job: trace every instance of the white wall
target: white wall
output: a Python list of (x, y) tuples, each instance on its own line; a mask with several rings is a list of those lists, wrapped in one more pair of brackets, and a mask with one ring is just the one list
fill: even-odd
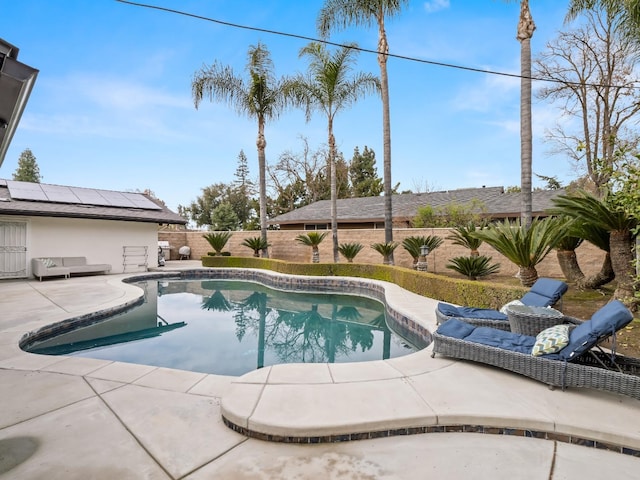
[[(131, 222), (103, 220), (41, 217), (27, 217), (27, 253), (28, 271), (31, 272), (31, 257), (85, 256), (88, 263), (109, 263), (112, 267), (111, 273), (120, 273), (124, 272), (123, 261), (123, 246), (147, 246), (148, 255), (147, 262), (149, 267), (157, 267), (158, 225), (154, 223)], [(128, 267), (127, 272), (140, 271), (144, 270)]]

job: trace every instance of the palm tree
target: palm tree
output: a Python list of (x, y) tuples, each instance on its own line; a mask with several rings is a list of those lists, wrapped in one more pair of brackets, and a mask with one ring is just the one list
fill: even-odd
[[(267, 245), (266, 202), (266, 158), (265, 154), (266, 144), (264, 129), (267, 121), (277, 118), (284, 109), (286, 104), (283, 92), (284, 79), (276, 80), (274, 73), (274, 68), (269, 51), (261, 42), (254, 46), (250, 46), (248, 50), (248, 58), (246, 67), (248, 78), (244, 79), (236, 75), (231, 67), (221, 65), (216, 62), (210, 66), (205, 66), (195, 74), (192, 83), (192, 94), (196, 109), (206, 95), (212, 101), (225, 102), (236, 109), (238, 113), (258, 121), (258, 136), (256, 142), (258, 155), (259, 173), (259, 193), (261, 238)], [(264, 257), (268, 257), (268, 250), (265, 246), (262, 251)]]
[(477, 280), (477, 278), (487, 276), (498, 272), (500, 268), (500, 264), (490, 263), (493, 258), (482, 255), (483, 256), (465, 256), (455, 257), (451, 259), (449, 264), (445, 266), (467, 277), (471, 280)]
[(267, 242), (265, 243), (263, 239), (259, 236), (245, 238), (241, 244), (241, 245), (249, 248), (254, 251), (253, 257), (260, 257), (260, 251), (267, 249), (271, 244)]
[(363, 249), (363, 245), (359, 243), (341, 243), (338, 248), (339, 252), (346, 258), (349, 263), (352, 263), (354, 258), (356, 257), (359, 252)]
[(624, 33), (629, 40), (637, 42), (640, 41), (640, 2), (634, 1), (608, 0), (570, 0), (569, 7), (566, 17), (567, 22), (574, 20), (580, 14), (587, 10), (599, 9), (603, 9), (608, 12), (620, 16), (620, 25)]
[[(403, 6), (408, 5), (409, 0), (326, 0), (317, 18), (317, 29), (322, 36), (326, 37), (332, 28), (346, 28), (351, 25), (364, 26), (378, 25), (378, 62), (380, 69), (381, 91), (383, 114), (383, 176), (385, 204), (384, 212), (385, 222), (385, 243), (393, 242), (392, 199), (391, 168), (391, 144), (390, 111), (388, 78), (386, 65), (389, 51), (389, 47), (385, 30), (385, 18), (399, 14)], [(393, 252), (390, 260), (393, 262)]]
[(402, 242), (403, 247), (411, 256), (413, 260), (413, 265), (416, 269), (421, 253), (421, 247), (426, 246), (429, 252), (431, 252), (440, 246), (443, 242), (441, 237), (428, 235), (426, 236), (410, 236), (405, 238)]
[(307, 57), (309, 61), (308, 73), (304, 76), (300, 74), (288, 84), (287, 93), (296, 104), (304, 106), (307, 121), (310, 120), (312, 112), (317, 110), (323, 113), (327, 119), (327, 125), (331, 189), (331, 218), (334, 262), (338, 263), (339, 259), (337, 224), (337, 194), (336, 149), (333, 125), (337, 113), (354, 103), (362, 96), (380, 89), (379, 81), (374, 75), (365, 73), (356, 73), (352, 76), (349, 75), (351, 71), (357, 55), (356, 44), (349, 44), (337, 50), (331, 55), (322, 43), (312, 42), (300, 50), (300, 57)]
[(529, 226), (522, 225), (520, 220), (510, 223), (507, 219), (502, 223), (493, 224), (482, 230), (476, 231), (473, 235), (481, 239), (519, 267), (519, 275), (522, 286), (531, 287), (538, 278), (536, 267), (556, 245), (563, 234), (562, 230), (558, 228), (558, 223), (548, 218), (542, 220), (534, 219)]
[(371, 245), (371, 249), (372, 248), (383, 256), (383, 264), (388, 265), (394, 265), (393, 253), (399, 244), (396, 242), (385, 242), (383, 243), (375, 243)]
[(307, 234), (301, 234), (296, 237), (296, 240), (301, 243), (312, 248), (312, 263), (319, 263), (319, 252), (318, 245), (323, 241), (327, 234), (327, 232), (320, 233), (311, 231)]
[(610, 196), (603, 200), (583, 191), (574, 196), (559, 195), (553, 199), (554, 204), (566, 214), (592, 224), (609, 232), (609, 249), (611, 261), (611, 265), (617, 281), (617, 285), (613, 297), (629, 304), (634, 295), (634, 271), (633, 242), (634, 238), (631, 232), (638, 224), (638, 220), (614, 204), (614, 199)]
[(227, 243), (233, 235), (230, 231), (223, 231), (221, 232), (214, 232), (202, 235), (214, 250), (216, 255), (220, 255)]
[[(452, 243), (470, 249), (470, 256), (479, 256), (479, 249), (483, 242), (480, 238), (473, 236), (473, 233), (478, 230), (473, 222), (472, 222), (466, 225), (460, 225), (453, 228), (451, 234), (446, 237), (447, 239), (452, 241)], [(480, 229), (484, 228), (487, 225), (483, 224)]]
[(532, 82), (531, 77), (531, 39), (536, 27), (530, 12), (528, 0), (520, 0), (520, 14), (517, 31), (517, 38), (521, 45), (521, 91), (520, 106), (521, 166), (521, 221), (524, 226), (528, 226), (532, 220), (532, 124), (531, 101)]

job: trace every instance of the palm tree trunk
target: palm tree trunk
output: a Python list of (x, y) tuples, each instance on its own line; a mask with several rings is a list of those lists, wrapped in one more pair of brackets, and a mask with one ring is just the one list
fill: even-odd
[(556, 253), (559, 265), (567, 281), (573, 283), (579, 283), (585, 276), (581, 269), (576, 256), (575, 250), (562, 250), (558, 249)]
[(634, 305), (634, 270), (633, 239), (629, 230), (612, 230), (610, 234), (610, 251), (612, 266), (617, 284), (613, 297), (620, 300), (629, 306)]
[(332, 119), (329, 117), (328, 126), (329, 160), (330, 164), (330, 173), (331, 177), (330, 181), (331, 211), (331, 222), (333, 254), (334, 263), (339, 263), (339, 251), (337, 223), (337, 176), (335, 156), (335, 138), (332, 131)]
[[(266, 203), (266, 140), (264, 134), (265, 120), (261, 115), (258, 119), (258, 137), (256, 142), (258, 153), (259, 175), (259, 209), (261, 236), (264, 245), (267, 245)], [(262, 251), (262, 256), (265, 258), (269, 258), (268, 247), (265, 247)]]
[(530, 225), (532, 218), (532, 141), (531, 110), (531, 48), (530, 41), (536, 28), (530, 12), (528, 0), (521, 0), (521, 9), (517, 32), (517, 38), (521, 45), (521, 99), (520, 108), (521, 130), (521, 218), (523, 227)]
[(531, 287), (535, 282), (538, 278), (538, 274), (535, 267), (520, 267), (519, 272), (520, 280), (522, 285), (526, 287)]
[(612, 265), (610, 253), (607, 252), (600, 270), (598, 273), (589, 277), (586, 277), (576, 283), (578, 288), (596, 289), (614, 280), (615, 276)]
[[(381, 90), (381, 94), (383, 113), (383, 171), (384, 205), (385, 243), (393, 242), (392, 194), (391, 165), (391, 147), (390, 114), (389, 90), (387, 70), (387, 55), (389, 50), (384, 25), (384, 14), (381, 7), (377, 17), (379, 30), (378, 57), (378, 61), (380, 69)], [(392, 263), (394, 260), (393, 252), (390, 257)]]

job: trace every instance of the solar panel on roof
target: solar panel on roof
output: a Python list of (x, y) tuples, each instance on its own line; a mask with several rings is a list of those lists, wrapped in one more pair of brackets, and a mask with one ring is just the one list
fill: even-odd
[(159, 206), (140, 193), (120, 192), (105, 190), (34, 183), (7, 180), (7, 185), (11, 197), (18, 200), (45, 201), (60, 203), (76, 204), (126, 208), (135, 208), (151, 210), (163, 210)]
[(42, 190), (40, 184), (38, 183), (15, 181), (7, 181), (7, 185), (9, 189), (9, 192), (12, 198), (26, 200), (36, 200), (34, 201), (42, 200), (46, 201), (47, 197)]
[(102, 195), (108, 203), (113, 206), (124, 207), (131, 208), (136, 206), (129, 200), (120, 192), (102, 190), (98, 192)]
[(41, 184), (42, 189), (48, 199), (53, 202), (68, 203), (81, 203), (79, 200), (69, 188), (69, 187), (64, 186)]
[(96, 190), (92, 189), (77, 187), (69, 187), (74, 194), (79, 200), (79, 203), (90, 205), (105, 205), (104, 198)]
[(139, 193), (133, 193), (123, 192), (123, 195), (128, 198), (131, 202), (135, 204), (137, 208), (150, 209), (162, 209), (158, 205), (143, 195)]

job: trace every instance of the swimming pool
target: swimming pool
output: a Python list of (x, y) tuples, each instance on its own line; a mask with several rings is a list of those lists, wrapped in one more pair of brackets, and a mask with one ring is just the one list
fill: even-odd
[(47, 338), (40, 338), (26, 347), (27, 351), (44, 354), (78, 356), (120, 361), (225, 375), (240, 375), (257, 368), (280, 363), (323, 363), (368, 361), (397, 357), (414, 352), (423, 345), (416, 346), (391, 331), (385, 320), (385, 305), (378, 300), (362, 295), (284, 291), (251, 281), (208, 279), (160, 279), (145, 279), (137, 283), (145, 292), (142, 304), (124, 313)]

